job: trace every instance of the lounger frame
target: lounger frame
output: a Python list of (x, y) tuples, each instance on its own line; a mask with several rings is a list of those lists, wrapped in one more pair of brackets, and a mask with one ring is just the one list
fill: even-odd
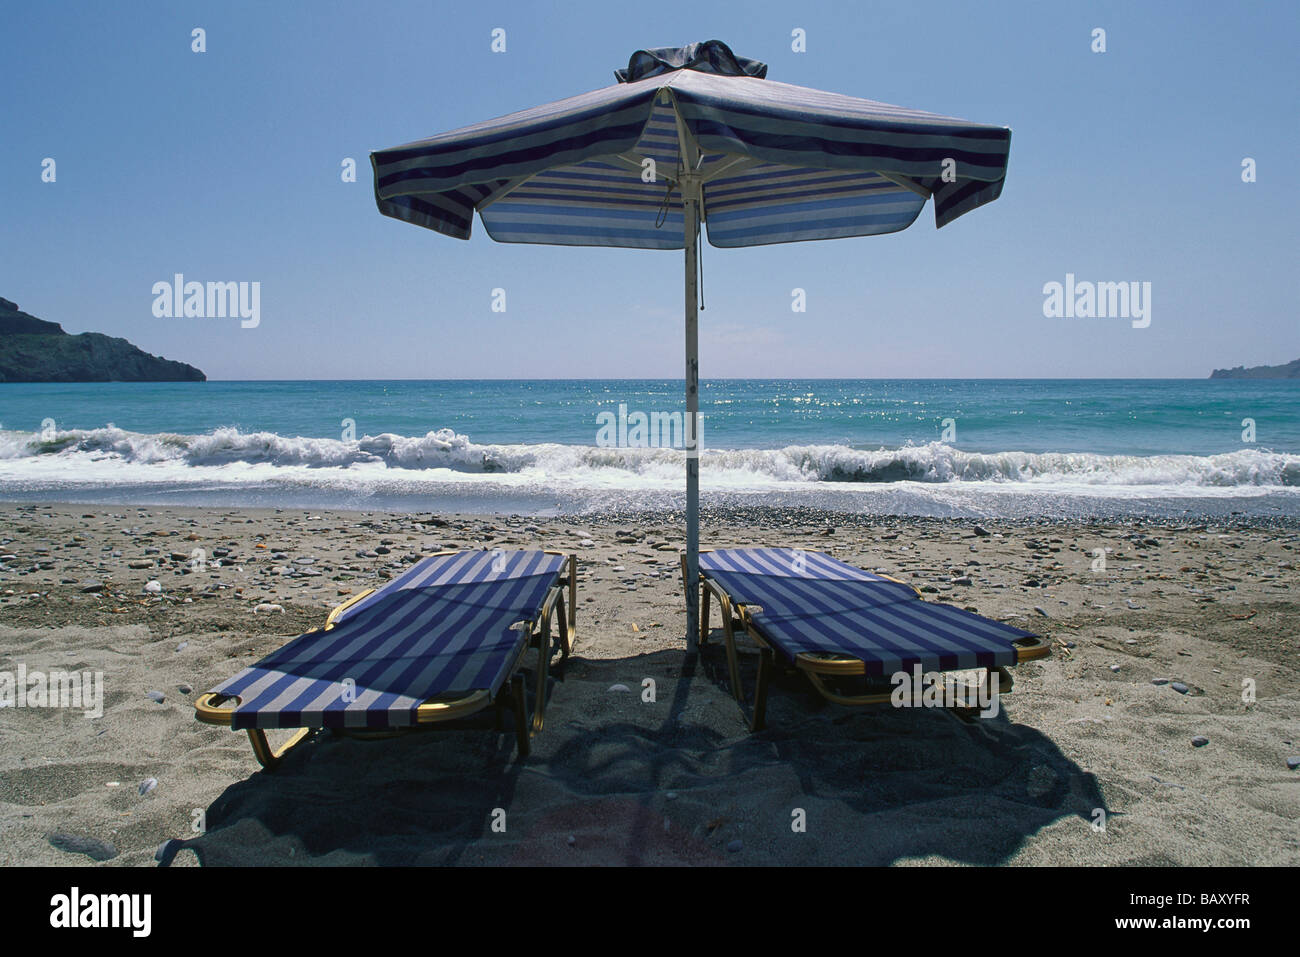
[[(330, 729), (341, 735), (370, 739), (391, 737), (474, 714), (493, 704), (496, 708), (496, 728), (501, 729), (501, 710), (508, 706), (513, 713), (515, 735), (520, 758), (530, 753), (532, 736), (543, 730), (552, 641), (551, 617), (555, 616), (563, 668), (576, 643), (576, 605), (577, 555), (546, 549), (545, 553), (567, 557), (566, 567), (545, 597), (537, 618), (525, 622), (531, 638), (523, 643), (509, 669), (508, 678), (494, 698), (485, 690), (442, 694), (427, 699), (417, 707), (415, 727), (383, 729)], [(263, 769), (274, 770), (290, 750), (322, 729), (315, 727), (301, 728), (279, 748), (272, 748), (263, 729), (246, 729), (255, 755)], [(231, 727), (235, 708), (223, 706), (232, 701), (237, 708), (240, 697), (208, 693), (201, 695), (195, 702), (196, 719), (207, 724)], [(534, 707), (531, 716), (527, 714), (524, 676), (519, 671), (530, 648), (539, 650)], [(354, 595), (331, 611), (320, 631), (331, 630), (345, 610), (377, 591), (371, 588)], [(445, 550), (425, 556), (429, 558), (458, 554), (461, 550)]]
[[(742, 630), (759, 648), (759, 664), (751, 712), (745, 717), (750, 730), (756, 732), (765, 728), (767, 696), (776, 662), (775, 647), (759, 630), (746, 604), (734, 602), (722, 586), (708, 577), (702, 569), (698, 583), (701, 590), (699, 646), (703, 648), (710, 634), (710, 598), (716, 596), (720, 608), (732, 696), (744, 710), (745, 697), (740, 678), (736, 633)], [(801, 652), (794, 657), (794, 666), (805, 675), (814, 689), (826, 700), (836, 704), (854, 707), (890, 703), (892, 689), (858, 695), (839, 694), (827, 685), (825, 678), (866, 676), (866, 664), (858, 658), (828, 654)], [(1037, 635), (1015, 640), (1016, 664), (1050, 655), (1050, 644)], [(1014, 682), (1006, 668), (1001, 666), (987, 670), (983, 684), (987, 690), (996, 674), (999, 695), (1011, 693)], [(977, 709), (954, 707), (947, 710), (968, 721)], [(683, 584), (688, 588), (686, 563), (683, 555), (681, 564)], [(882, 578), (901, 584), (907, 584), (892, 576), (881, 574)], [(919, 596), (921, 591), (909, 585)]]

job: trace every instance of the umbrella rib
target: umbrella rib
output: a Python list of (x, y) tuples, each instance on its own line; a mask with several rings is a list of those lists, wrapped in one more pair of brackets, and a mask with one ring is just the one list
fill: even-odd
[(480, 213), (489, 206), (513, 192), (547, 170), (543, 170), (514, 178), (479, 202), (475, 207)]
[(731, 156), (731, 161), (722, 163), (710, 170), (700, 179), (703, 184), (718, 178), (723, 174), (734, 175), (747, 171), (758, 166), (765, 165), (766, 161), (740, 154), (723, 154)]
[(895, 184), (927, 199), (931, 197), (932, 191), (904, 176), (886, 173), (878, 171), (870, 171)]
[(614, 162), (618, 162), (639, 173), (643, 170), (642, 159), (636, 154), (632, 153), (616, 154), (612, 154), (603, 158)]

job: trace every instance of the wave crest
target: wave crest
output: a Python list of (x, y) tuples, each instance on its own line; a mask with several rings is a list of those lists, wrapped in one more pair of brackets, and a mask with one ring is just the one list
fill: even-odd
[[(413, 437), (386, 433), (350, 441), (221, 428), (201, 435), (132, 433), (115, 427), (52, 433), (0, 432), (0, 461), (54, 458), (74, 469), (86, 463), (107, 461), (209, 468), (240, 464), (336, 469), (366, 466), (413, 471), (444, 469), (466, 474), (527, 473), (545, 480), (576, 480), (603, 472), (654, 480), (670, 480), (680, 475), (685, 452), (675, 449), (628, 449), (551, 444), (481, 445), (448, 428)], [(734, 484), (809, 483), (1007, 483), (1217, 487), (1254, 486), (1300, 487), (1300, 455), (1248, 448), (1211, 455), (1114, 455), (1080, 452), (969, 452), (936, 442), (894, 449), (862, 450), (840, 445), (789, 446), (779, 449), (704, 450), (701, 455), (701, 471)]]

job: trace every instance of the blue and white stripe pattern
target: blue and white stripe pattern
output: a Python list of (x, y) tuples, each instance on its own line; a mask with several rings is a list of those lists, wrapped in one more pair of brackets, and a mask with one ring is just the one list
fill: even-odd
[[(932, 195), (938, 227), (999, 197), (1006, 172), (1010, 130), (776, 82), (753, 75), (730, 75), (661, 66), (655, 74), (371, 155), (380, 212), (457, 238), (468, 239), (475, 209), (495, 241), (681, 249), (685, 240), (679, 191), (667, 189), (680, 164), (679, 122), (702, 151), (703, 209), (710, 244), (729, 247), (880, 234), (907, 228)], [(655, 160), (654, 182), (643, 181), (645, 159)]]
[(823, 553), (781, 548), (718, 549), (700, 555), (701, 574), (717, 583), (735, 603), (762, 607), (750, 616), (760, 634), (791, 662), (799, 653), (828, 653), (863, 660), (868, 676), (887, 677), (899, 671), (910, 672), (915, 664), (927, 672), (1015, 665), (1018, 656), (1012, 642), (1034, 634), (942, 603), (922, 602), (912, 587), (860, 570)]
[(242, 698), (231, 717), (234, 729), (319, 727), (384, 728), (414, 726), (418, 705), (434, 695), (482, 690), (496, 695), (530, 635), (512, 624), (536, 620), (550, 588), (557, 584), (565, 564), (564, 556), (535, 550), (514, 552), (464, 552), (425, 559), (340, 615), (333, 628), (306, 633), (212, 690), (216, 694)]

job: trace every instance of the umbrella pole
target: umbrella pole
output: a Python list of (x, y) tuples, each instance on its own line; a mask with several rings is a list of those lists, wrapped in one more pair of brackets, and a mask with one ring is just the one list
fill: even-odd
[(687, 174), (682, 184), (685, 242), (685, 373), (686, 419), (683, 430), (686, 450), (686, 571), (685, 594), (687, 610), (687, 654), (697, 653), (700, 631), (699, 600), (699, 465), (698, 326), (698, 252), (697, 248), (699, 219), (698, 202), (700, 187), (694, 176)]

